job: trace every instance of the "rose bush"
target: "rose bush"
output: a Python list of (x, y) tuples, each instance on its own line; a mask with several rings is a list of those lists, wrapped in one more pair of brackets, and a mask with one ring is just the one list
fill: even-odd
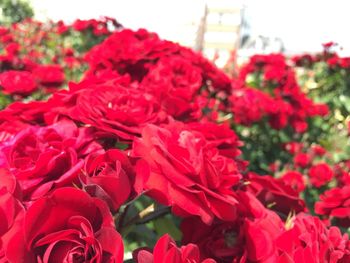
[[(342, 82), (346, 87), (349, 58), (342, 58), (332, 51), (332, 45), (327, 45), (324, 52), (315, 56), (307, 55), (290, 60), (281, 54), (255, 55), (231, 77), (198, 53), (143, 29), (137, 30), (121, 29), (121, 25), (111, 18), (98, 19), (78, 20), (69, 26), (61, 21), (45, 24), (29, 20), (7, 27), (0, 27), (0, 45), (3, 51), (0, 56), (0, 106), (6, 108), (0, 111), (0, 262), (92, 262), (97, 263), (130, 261), (147, 262), (334, 262), (346, 263), (350, 261), (349, 216), (350, 152), (346, 96), (342, 95), (341, 108), (323, 92), (319, 98), (308, 89), (309, 83), (322, 86), (334, 96), (333, 89)], [(312, 78), (324, 71), (327, 80)], [(298, 72), (300, 67), (311, 76), (306, 77)]]

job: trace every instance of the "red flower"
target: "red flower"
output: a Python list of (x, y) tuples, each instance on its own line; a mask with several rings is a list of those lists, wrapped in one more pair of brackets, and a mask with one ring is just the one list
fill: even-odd
[[(43, 101), (19, 102), (10, 103), (4, 110), (0, 111), (0, 129), (2, 133), (6, 133), (8, 138), (33, 125), (45, 125), (44, 116), (46, 114), (50, 114), (50, 110), (52, 109), (54, 104), (51, 104)], [(0, 141), (3, 141), (2, 138)]]
[(0, 178), (1, 182), (0, 189), (0, 214), (1, 218), (0, 223), (0, 262), (8, 262), (6, 258), (5, 252), (7, 248), (9, 241), (12, 237), (14, 232), (21, 228), (21, 221), (23, 218), (24, 212), (24, 208), (18, 199), (17, 200), (18, 194), (16, 190), (16, 183), (13, 177), (4, 170), (0, 170)]
[(350, 261), (350, 245), (347, 234), (342, 235), (340, 231), (337, 227), (332, 227), (328, 229), (326, 227), (319, 218), (304, 214), (299, 214), (288, 223), (290, 229), (287, 229), (276, 241), (279, 252), (279, 257), (276, 262), (282, 263), (287, 262), (298, 262), (302, 263), (317, 262), (338, 262), (345, 263)]
[(152, 125), (147, 125), (142, 132), (142, 138), (134, 141), (133, 149), (136, 156), (142, 157), (148, 164), (149, 168), (149, 173), (145, 168), (140, 176), (146, 179), (145, 189), (150, 191), (147, 193), (158, 201), (167, 205), (172, 206), (174, 213), (183, 216), (196, 215), (200, 216), (205, 223), (210, 224), (215, 216), (225, 220), (233, 220), (236, 216), (236, 201), (232, 188), (241, 178), (235, 161), (221, 155), (216, 147), (210, 147), (205, 138), (199, 131), (194, 131), (187, 127), (181, 123), (174, 123), (163, 128)]
[(20, 49), (20, 45), (17, 43), (15, 42), (11, 42), (13, 43), (9, 43), (5, 48), (5, 49), (7, 53), (7, 54), (16, 55), (17, 55)]
[(72, 122), (67, 120), (63, 120), (50, 126), (44, 127), (32, 126), (20, 132), (15, 136), (4, 142), (0, 146), (0, 167), (8, 168), (16, 177), (23, 191), (25, 201), (34, 200), (48, 193), (51, 189), (78, 183), (77, 177), (83, 165), (83, 158), (88, 154), (95, 151), (101, 150), (101, 146), (93, 140), (90, 128), (79, 128)]
[(69, 29), (69, 27), (67, 25), (66, 26), (62, 20), (58, 20), (60, 21), (57, 21), (56, 26), (56, 30), (59, 35), (66, 33)]
[(315, 211), (317, 214), (330, 216), (337, 219), (337, 224), (346, 227), (350, 227), (350, 186), (345, 186), (341, 188), (334, 188), (327, 191), (320, 196), (320, 200), (315, 205)]
[(152, 94), (155, 94), (166, 112), (175, 118), (180, 119), (189, 118), (189, 116), (193, 110), (192, 102), (202, 86), (202, 73), (200, 68), (191, 63), (193, 62), (180, 56), (172, 56), (170, 57), (164, 57), (159, 60), (156, 65), (150, 68), (149, 72), (142, 81), (142, 85), (146, 91)]
[(328, 58), (326, 62), (327, 62), (327, 63), (330, 68), (336, 68), (334, 67), (338, 66), (340, 58), (338, 57), (339, 56), (335, 54), (333, 55), (329, 58)]
[(305, 132), (308, 126), (307, 122), (304, 120), (292, 119), (291, 122), (291, 126), (294, 128), (295, 132), (300, 133), (301, 133)]
[(0, 168), (0, 183), (1, 181), (0, 189), (2, 188), (6, 188), (6, 191), (10, 193), (12, 195), (17, 199), (21, 201), (22, 199), (22, 192), (20, 187), (16, 178), (10, 171), (6, 169)]
[(309, 169), (309, 173), (310, 181), (312, 185), (318, 188), (328, 183), (328, 182), (332, 180), (333, 176), (333, 172), (331, 168), (328, 164), (324, 163), (320, 163), (315, 165), (314, 165)]
[(73, 188), (62, 188), (54, 191), (50, 195), (38, 200), (32, 204), (27, 211), (20, 230), (13, 235), (5, 252), (10, 262), (78, 262), (94, 262), (98, 263), (111, 262), (121, 263), (123, 260), (123, 244), (120, 236), (114, 227), (113, 218), (104, 202), (96, 198), (91, 197), (83, 191)]
[(330, 111), (327, 105), (325, 104), (314, 104), (313, 107), (309, 108), (310, 117), (311, 116), (324, 116), (328, 115)]
[(345, 161), (337, 163), (333, 166), (334, 176), (334, 177), (336, 180), (338, 186), (341, 186), (350, 185), (350, 174), (349, 169), (350, 165), (350, 161)]
[(249, 173), (247, 180), (247, 190), (252, 193), (267, 207), (273, 210), (283, 214), (286, 216), (292, 211), (297, 212), (302, 212), (306, 210), (306, 208), (304, 200), (300, 199), (298, 192), (294, 190), (291, 186), (287, 185), (280, 180), (276, 178), (269, 176), (261, 176), (253, 173)]
[(310, 164), (311, 160), (310, 156), (306, 153), (299, 153), (295, 155), (293, 159), (294, 163), (295, 166), (298, 167), (305, 168)]
[[(175, 91), (186, 81), (191, 87), (191, 93), (200, 79), (198, 74), (200, 69), (202, 82), (214, 90), (221, 90), (230, 91), (231, 87), (230, 82), (230, 78), (222, 71), (202, 56), (188, 48), (182, 47), (179, 44), (168, 41), (161, 40), (157, 34), (141, 29), (135, 32), (125, 29), (114, 33), (100, 44), (93, 47), (86, 55), (86, 59), (91, 67), (88, 73), (94, 75), (106, 69), (110, 69), (117, 72), (122, 75), (129, 75), (132, 80), (136, 80), (141, 83), (148, 73), (153, 81), (159, 81), (162, 83), (164, 81), (152, 73), (153, 68), (152, 65), (155, 65), (156, 71), (163, 74), (162, 66), (157, 67), (157, 63), (169, 62), (168, 69), (172, 73), (177, 73), (170, 77), (172, 83), (169, 83), (169, 75), (164, 80), (172, 86), (174, 83), (177, 89), (170, 88), (172, 95), (178, 93), (187, 94), (182, 87), (179, 91)], [(178, 64), (179, 60), (175, 61), (175, 57), (179, 58), (182, 62)], [(175, 107), (168, 110), (176, 111)], [(173, 106), (166, 103), (167, 107)], [(186, 65), (190, 65), (191, 71)], [(174, 58), (174, 63), (170, 62)], [(181, 68), (184, 64), (186, 68)]]
[(332, 47), (337, 45), (338, 44), (332, 41), (324, 43), (321, 45), (326, 49), (328, 49)]
[(64, 82), (65, 78), (64, 74), (63, 69), (60, 65), (39, 65), (33, 70), (33, 74), (37, 79), (39, 83), (45, 86), (48, 86), (53, 87), (51, 86), (57, 87), (61, 85)]
[(279, 83), (284, 80), (286, 74), (286, 70), (285, 68), (280, 66), (281, 65), (268, 65), (264, 67), (264, 76), (265, 80), (270, 81), (274, 83)]
[(212, 259), (208, 259), (202, 260), (201, 259), (198, 247), (196, 245), (190, 244), (178, 248), (174, 240), (167, 234), (159, 239), (156, 244), (152, 253), (149, 249), (139, 249), (133, 252), (133, 256), (136, 263), (146, 263), (161, 262), (184, 263), (190, 262), (193, 263), (215, 263), (216, 261)]
[(3, 92), (9, 94), (17, 94), (25, 96), (28, 95), (37, 89), (37, 84), (33, 76), (30, 72), (23, 71), (19, 71), (9, 70), (11, 71), (7, 71), (0, 74), (0, 84), (3, 89)]
[(283, 129), (284, 128), (288, 125), (288, 121), (292, 113), (293, 107), (288, 103), (281, 99), (274, 99), (273, 104), (269, 104), (270, 109), (269, 110), (271, 113), (269, 117), (269, 123), (271, 127), (277, 130)]
[(106, 69), (112, 69), (122, 74), (128, 73), (133, 80), (141, 81), (142, 79), (148, 71), (149, 64), (159, 58), (177, 52), (180, 48), (180, 46), (170, 42), (161, 40), (155, 33), (150, 33), (144, 29), (140, 29), (135, 32), (125, 28), (124, 30), (114, 33), (100, 44), (93, 47), (85, 56), (86, 61), (90, 64), (90, 73), (97, 72)]
[(238, 147), (242, 146), (243, 144), (239, 139), (235, 132), (226, 124), (221, 124), (219, 125), (212, 122), (195, 122), (186, 124), (193, 130), (196, 131), (201, 132), (207, 141), (207, 144), (218, 149), (221, 155), (231, 158), (237, 158), (241, 153)]
[(295, 65), (295, 66), (302, 67), (310, 67), (316, 62), (316, 58), (309, 54), (304, 54), (302, 55), (296, 55), (292, 57), (292, 60)]
[[(268, 103), (265, 113), (268, 113), (269, 121), (271, 127), (278, 130), (284, 128), (289, 124), (297, 133), (305, 132), (308, 126), (307, 123), (307, 117), (324, 114), (327, 109), (327, 105), (316, 105), (302, 92), (300, 86), (298, 85), (295, 73), (291, 67), (287, 64), (284, 56), (280, 54), (273, 54), (269, 55), (254, 55), (247, 64), (241, 69), (239, 77), (241, 81), (247, 82), (247, 77), (250, 73), (254, 80), (250, 83), (255, 87), (264, 90), (263, 94), (271, 96), (271, 103)], [(248, 100), (247, 104), (242, 106), (249, 114), (254, 109), (261, 108), (265, 108), (260, 105), (254, 105), (248, 106), (250, 102)]]
[(185, 244), (192, 243), (196, 244), (199, 248), (203, 258), (210, 257), (220, 262), (226, 263), (251, 262), (274, 262), (273, 260), (276, 256), (277, 252), (276, 247), (276, 240), (280, 234), (284, 232), (284, 226), (282, 220), (273, 212), (267, 209), (250, 193), (242, 192), (239, 195), (240, 206), (243, 210), (239, 211), (240, 217), (236, 220), (229, 222), (225, 222), (218, 220), (214, 220), (213, 224), (207, 225), (199, 221), (198, 218), (186, 218), (181, 224), (181, 229), (183, 233), (183, 238), (182, 242)]
[(303, 146), (303, 144), (298, 142), (292, 142), (294, 141), (286, 143), (284, 145), (284, 149), (290, 153), (290, 154), (294, 155), (298, 153), (302, 150)]
[(77, 21), (76, 19), (72, 25), (72, 28), (75, 30), (79, 31), (83, 31), (89, 28), (92, 28), (94, 22), (98, 22), (96, 20), (92, 19), (87, 20), (83, 20), (77, 19)]
[(265, 116), (269, 113), (269, 109), (274, 102), (272, 98), (267, 94), (261, 91), (251, 88), (244, 88), (233, 90), (233, 93), (230, 98), (231, 110), (234, 116), (234, 121), (239, 124), (247, 125), (248, 126), (255, 122), (259, 121)]
[(284, 173), (280, 179), (281, 181), (287, 185), (291, 186), (293, 189), (299, 193), (303, 191), (305, 188), (305, 183), (302, 174), (296, 171), (286, 171), (288, 172)]
[(132, 189), (132, 181), (134, 178), (134, 173), (133, 168), (127, 156), (122, 152), (116, 149), (112, 149), (102, 154), (92, 154), (87, 157), (82, 177), (84, 188), (90, 195), (95, 196), (105, 201), (109, 206), (112, 211), (117, 211), (122, 204), (128, 199)]
[(313, 145), (311, 149), (313, 153), (317, 156), (321, 156), (325, 155), (327, 151), (326, 150), (326, 149), (319, 145)]
[[(119, 78), (115, 78), (105, 82), (101, 81), (96, 83), (87, 81), (79, 84), (76, 88), (76, 92), (72, 92), (72, 98), (76, 99), (75, 105), (68, 114), (71, 118), (93, 126), (104, 134), (111, 137), (116, 137), (123, 140), (132, 140), (134, 136), (139, 135), (143, 126), (150, 123), (160, 123), (165, 122), (167, 116), (165, 112), (160, 109), (160, 105), (153, 95), (140, 90), (124, 86), (124, 79)], [(72, 105), (69, 101), (67, 106)]]

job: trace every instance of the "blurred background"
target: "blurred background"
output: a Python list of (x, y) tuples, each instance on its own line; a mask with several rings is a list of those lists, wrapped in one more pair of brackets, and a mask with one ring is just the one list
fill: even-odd
[[(322, 1), (310, 0), (306, 1), (300, 0), (229, 0), (179, 0), (175, 1), (165, 0), (150, 0), (146, 1), (136, 0), (123, 1), (119, 0), (102, 0), (96, 1), (72, 0), (28, 0), (27, 3), (32, 7), (34, 18), (43, 21), (50, 19), (55, 21), (62, 20), (66, 22), (71, 22), (78, 18), (82, 19), (97, 18), (104, 16), (110, 16), (115, 18), (125, 27), (133, 29), (144, 28), (156, 32), (162, 37), (202, 51), (208, 57), (215, 60), (218, 65), (224, 65), (230, 57), (235, 56), (239, 64), (253, 54), (260, 53), (283, 52), (288, 55), (299, 54), (305, 52), (314, 53), (322, 50), (322, 43), (333, 41), (339, 44), (339, 51), (341, 55), (350, 55), (350, 39), (347, 34), (350, 23), (348, 13), (350, 2), (345, 0)], [(8, 2), (15, 3), (19, 0), (1, 0), (0, 2)]]

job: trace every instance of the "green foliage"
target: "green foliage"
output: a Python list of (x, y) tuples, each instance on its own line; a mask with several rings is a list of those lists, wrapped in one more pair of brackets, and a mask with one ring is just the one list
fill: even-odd
[(12, 101), (11, 97), (2, 93), (0, 93), (0, 110), (5, 108), (6, 106), (12, 102)]
[(146, 246), (153, 247), (159, 238), (167, 232), (174, 240), (179, 241), (181, 240), (181, 232), (179, 229), (180, 219), (171, 215), (169, 207), (164, 206), (154, 203), (154, 200), (146, 196), (142, 196), (136, 200), (134, 200), (121, 209), (119, 213), (115, 216), (117, 220), (116, 224), (119, 232), (123, 235), (124, 239), (125, 253), (130, 252), (137, 248)]
[(321, 60), (308, 69), (304, 68), (298, 79), (308, 94), (309, 97), (316, 102), (327, 104), (330, 110), (329, 115), (324, 118), (317, 117), (309, 120), (309, 127), (307, 131), (303, 136), (303, 141), (310, 142), (314, 142), (318, 143), (327, 149), (331, 153), (334, 162), (350, 159), (349, 143), (347, 126), (350, 119), (350, 78), (349, 69), (338, 67), (330, 67), (326, 62)]
[(277, 159), (282, 164), (289, 162), (291, 158), (289, 154), (283, 150), (283, 144), (292, 140), (296, 140), (299, 135), (295, 133), (293, 133), (291, 129), (279, 130), (271, 129), (266, 119), (249, 127), (246, 127), (238, 125), (233, 128), (240, 137), (244, 144), (242, 148), (242, 158), (245, 160), (249, 160), (249, 170), (262, 174), (270, 173), (269, 164), (274, 163)]
[(27, 18), (30, 18), (34, 16), (34, 12), (32, 8), (28, 2), (23, 0), (0, 0), (0, 7), (2, 12), (2, 16), (0, 22), (1, 23), (5, 24), (9, 24), (19, 22)]

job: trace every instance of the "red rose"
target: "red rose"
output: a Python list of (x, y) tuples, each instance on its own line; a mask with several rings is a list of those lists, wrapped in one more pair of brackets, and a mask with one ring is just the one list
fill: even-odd
[(195, 217), (187, 218), (181, 223), (181, 229), (183, 233), (183, 238), (182, 242), (185, 244), (192, 243), (198, 245), (203, 258), (210, 257), (220, 262), (226, 263), (247, 262), (273, 262), (277, 252), (276, 247), (276, 240), (279, 235), (284, 232), (284, 226), (282, 221), (277, 214), (265, 208), (252, 194), (245, 192), (239, 192), (239, 199), (240, 205), (239, 212), (239, 216), (236, 221), (224, 222), (220, 220), (214, 220), (213, 224), (207, 225), (203, 223)]
[(214, 147), (219, 150), (219, 154), (226, 157), (231, 158), (235, 160), (239, 170), (243, 171), (247, 168), (248, 162), (240, 158), (241, 150), (238, 148), (243, 145), (234, 131), (228, 125), (224, 124), (217, 124), (212, 122), (204, 121), (202, 122), (193, 122), (187, 124), (190, 129), (194, 131), (200, 132), (204, 136), (207, 141), (207, 145), (210, 147)]
[(319, 145), (313, 145), (311, 148), (312, 152), (317, 156), (321, 156), (325, 155), (327, 151), (326, 150), (326, 149)]
[(33, 76), (30, 72), (23, 71), (19, 71), (9, 70), (11, 71), (6, 71), (0, 74), (0, 85), (2, 88), (4, 93), (9, 94), (17, 94), (25, 96), (28, 95), (33, 92), (37, 89), (37, 84)]
[(275, 260), (277, 252), (276, 245), (276, 240), (279, 235), (284, 231), (284, 227), (279, 217), (275, 214), (271, 214), (271, 216), (264, 218), (252, 220), (245, 219), (244, 229), (246, 237), (246, 247), (247, 259), (253, 262), (272, 262)]
[(13, 233), (21, 227), (20, 223), (23, 218), (24, 212), (24, 208), (20, 202), (14, 195), (13, 191), (13, 187), (10, 175), (6, 176), (5, 177), (2, 170), (0, 176), (1, 181), (0, 190), (0, 243), (0, 262), (9, 262), (5, 259), (7, 258), (5, 251), (6, 252), (9, 241), (13, 235)]
[(333, 172), (331, 168), (328, 164), (324, 163), (320, 163), (315, 165), (314, 165), (309, 169), (309, 173), (310, 181), (312, 185), (318, 188), (326, 184), (333, 179)]
[(285, 67), (284, 67), (280, 65), (273, 64), (271, 65), (266, 65), (264, 68), (264, 73), (263, 71), (264, 76), (263, 76), (266, 81), (269, 81), (273, 83), (280, 83), (284, 80), (286, 73)]
[(289, 227), (276, 241), (279, 253), (278, 263), (293, 262), (307, 263), (312, 262), (337, 262), (345, 263), (350, 261), (350, 247), (349, 238), (346, 234), (342, 235), (339, 229), (336, 227), (327, 228), (318, 217), (315, 217), (301, 213), (287, 223), (285, 224)]
[(350, 186), (345, 186), (341, 188), (334, 188), (325, 192), (325, 193), (320, 196), (320, 201), (316, 202), (315, 207), (315, 211), (317, 214), (330, 216), (337, 219), (337, 224), (346, 227), (350, 227)]
[(57, 21), (56, 26), (56, 30), (59, 35), (61, 35), (65, 33), (69, 30), (69, 27), (67, 25), (66, 26), (62, 20), (58, 20), (60, 21)]
[(350, 161), (348, 160), (346, 161), (344, 161), (334, 164), (333, 169), (334, 173), (334, 177), (336, 180), (338, 186), (341, 187), (346, 185), (350, 185), (350, 169), (349, 171), (350, 165)]
[(131, 193), (132, 181), (134, 177), (134, 170), (127, 156), (122, 152), (116, 149), (112, 149), (102, 154), (92, 154), (87, 157), (82, 177), (84, 188), (90, 195), (95, 196), (105, 201), (109, 206), (112, 211), (117, 211), (122, 204), (128, 199)]
[(244, 253), (245, 246), (244, 239), (244, 234), (242, 230), (242, 223), (238, 221), (231, 222), (215, 221), (210, 225), (205, 224), (195, 217), (191, 217), (184, 219), (181, 224), (181, 230), (183, 233), (183, 244), (195, 243), (199, 247), (202, 257), (210, 257), (214, 259), (218, 262), (229, 263), (235, 262), (234, 259), (240, 259)]
[(17, 55), (21, 47), (19, 43), (13, 42), (11, 43), (10, 43), (7, 45), (6, 45), (5, 49), (7, 54), (13, 55)]
[(329, 42), (324, 43), (321, 45), (325, 48), (323, 49), (330, 49), (330, 48), (335, 46), (338, 44), (332, 41)]
[(211, 147), (215, 147), (219, 149), (221, 155), (231, 158), (237, 158), (241, 153), (238, 147), (244, 145), (239, 139), (235, 132), (228, 126), (230, 125), (222, 124), (219, 125), (212, 122), (194, 122), (192, 123), (188, 123), (188, 125), (192, 130), (196, 131), (201, 132), (207, 141), (207, 144), (211, 146)]
[(142, 138), (134, 141), (133, 149), (136, 156), (142, 157), (149, 164), (149, 174), (146, 169), (141, 170), (140, 176), (147, 179), (145, 185), (146, 190), (149, 190), (148, 194), (161, 203), (172, 206), (174, 213), (184, 216), (197, 215), (206, 223), (210, 224), (215, 216), (225, 220), (233, 220), (236, 216), (236, 211), (235, 207), (237, 204), (232, 187), (237, 184), (241, 177), (237, 165), (235, 161), (221, 155), (216, 147), (211, 147), (203, 135), (198, 131), (193, 131), (188, 127), (181, 123), (174, 123), (163, 128), (152, 125), (147, 125), (142, 132)]
[(291, 59), (295, 65), (295, 66), (300, 67), (304, 67), (309, 68), (316, 62), (316, 58), (309, 54), (303, 54), (301, 55), (294, 55)]
[(63, 69), (60, 65), (38, 65), (33, 71), (33, 75), (37, 78), (39, 83), (45, 86), (52, 86), (57, 87), (64, 83), (65, 77)]
[[(192, 90), (192, 84), (197, 83), (197, 79), (196, 68), (201, 70), (203, 82), (211, 88), (215, 90), (221, 90), (230, 91), (231, 87), (231, 80), (223, 71), (218, 69), (215, 65), (201, 55), (188, 48), (182, 47), (178, 44), (160, 39), (157, 34), (141, 29), (135, 32), (126, 29), (112, 34), (104, 41), (100, 44), (95, 46), (86, 54), (85, 58), (91, 67), (87, 74), (95, 74), (106, 69), (110, 69), (123, 75), (126, 74), (130, 76), (132, 80), (137, 80), (139, 83), (151, 70), (153, 65), (156, 65), (159, 61), (171, 59), (175, 57), (180, 57), (188, 62), (185, 64), (190, 64), (193, 70), (178, 71), (179, 67), (182, 63), (175, 65), (171, 65), (172, 70), (176, 73), (180, 72), (180, 81), (176, 80), (178, 76), (175, 75), (173, 79), (178, 84), (184, 80), (190, 84)], [(180, 93), (184, 93), (184, 90), (180, 88)], [(170, 110), (177, 111), (174, 108)]]
[(10, 262), (24, 262), (28, 263), (35, 262), (94, 262), (99, 263), (112, 262), (121, 263), (123, 260), (123, 244), (120, 236), (114, 227), (113, 218), (104, 202), (96, 198), (92, 198), (86, 193), (80, 190), (73, 188), (62, 188), (54, 191), (49, 195), (34, 202), (27, 211), (24, 218), (22, 228), (13, 235), (5, 252)]
[(89, 128), (79, 128), (72, 122), (67, 120), (63, 120), (50, 126), (44, 127), (33, 126), (26, 129), (1, 144), (0, 167), (8, 168), (16, 177), (23, 191), (23, 197), (25, 201), (34, 200), (44, 195), (54, 188), (70, 185), (74, 183), (78, 183), (78, 175), (83, 165), (83, 158), (90, 153), (96, 151), (101, 150), (101, 146), (95, 142), (93, 137)]
[(293, 159), (294, 163), (295, 166), (298, 167), (304, 168), (308, 166), (310, 164), (311, 160), (310, 155), (309, 155), (305, 153), (299, 153), (295, 155)]
[(303, 133), (307, 130), (308, 126), (307, 122), (305, 120), (293, 119), (291, 120), (290, 121), (291, 125), (297, 134), (298, 133)]
[(156, 95), (162, 106), (168, 114), (178, 119), (188, 119), (193, 110), (192, 102), (202, 86), (202, 74), (201, 69), (193, 65), (191, 61), (180, 56), (172, 56), (170, 57), (163, 57), (152, 67), (151, 67), (149, 72), (142, 81), (143, 88), (150, 93)]
[(152, 253), (147, 249), (139, 249), (133, 252), (133, 256), (136, 263), (158, 263), (162, 262), (183, 263), (191, 262), (192, 263), (215, 263), (216, 261), (212, 259), (201, 260), (200, 254), (197, 245), (189, 244), (185, 246), (178, 248), (174, 240), (167, 234), (159, 239), (156, 244)]
[(230, 98), (231, 108), (234, 118), (235, 123), (249, 126), (253, 123), (259, 121), (268, 113), (269, 109), (274, 102), (272, 98), (267, 94), (263, 92), (256, 89), (250, 88), (242, 88), (240, 89), (235, 89), (232, 94)]
[(0, 181), (1, 183), (0, 188), (6, 188), (6, 191), (10, 193), (12, 195), (17, 199), (21, 201), (22, 199), (22, 192), (17, 180), (16, 181), (16, 177), (7, 169), (0, 168)]
[(165, 121), (166, 115), (161, 109), (157, 101), (152, 95), (140, 90), (128, 87), (124, 87), (122, 83), (123, 79), (111, 79), (107, 82), (97, 83), (83, 83), (77, 87), (79, 89), (71, 96), (76, 96), (76, 104), (69, 114), (71, 118), (78, 120), (86, 124), (92, 125), (102, 132), (110, 136), (121, 138), (123, 140), (131, 140), (135, 135), (139, 135), (143, 126), (149, 123), (160, 123)]
[(288, 185), (293, 188), (293, 189), (299, 193), (303, 191), (305, 188), (305, 182), (302, 174), (296, 171), (286, 171), (288, 172), (284, 173), (280, 179), (280, 181), (281, 181), (287, 185)]
[(261, 176), (253, 173), (249, 173), (247, 179), (249, 183), (248, 183), (246, 187), (248, 191), (252, 193), (267, 207), (273, 210), (283, 214), (286, 216), (292, 211), (297, 212), (305, 212), (306, 208), (304, 200), (300, 199), (298, 193), (288, 185), (282, 182), (278, 179), (270, 176)]
[(148, 32), (144, 29), (140, 29), (134, 32), (133, 30), (125, 29), (114, 33), (99, 45), (95, 45), (85, 56), (85, 60), (90, 64), (90, 73), (94, 73), (106, 69), (112, 69), (122, 74), (128, 73), (133, 80), (141, 81), (143, 77), (147, 74), (150, 63), (154, 63), (159, 58), (179, 51), (180, 47), (179, 45), (166, 41), (160, 39), (157, 34)]
[[(4, 110), (0, 111), (0, 128), (2, 136), (1, 135), (0, 141), (3, 141), (31, 126), (36, 124), (41, 125), (45, 125), (44, 116), (47, 113), (49, 113), (53, 106), (53, 105), (43, 101), (19, 102), (20, 101), (9, 104)], [(3, 136), (6, 134), (5, 138)]]
[(309, 112), (310, 116), (324, 116), (328, 115), (330, 111), (329, 107), (325, 104), (314, 104), (312, 108), (311, 106), (309, 109), (310, 113)]
[(97, 21), (92, 19), (88, 20), (84, 20), (78, 19), (74, 21), (72, 25), (72, 28), (77, 31), (83, 31), (89, 29), (87, 28), (92, 28), (93, 24), (93, 21), (97, 22)]
[(274, 99), (273, 104), (269, 104), (269, 112), (273, 112), (269, 115), (269, 123), (271, 127), (277, 130), (279, 130), (285, 128), (288, 124), (289, 118), (292, 113), (293, 107), (287, 102), (281, 99)]

